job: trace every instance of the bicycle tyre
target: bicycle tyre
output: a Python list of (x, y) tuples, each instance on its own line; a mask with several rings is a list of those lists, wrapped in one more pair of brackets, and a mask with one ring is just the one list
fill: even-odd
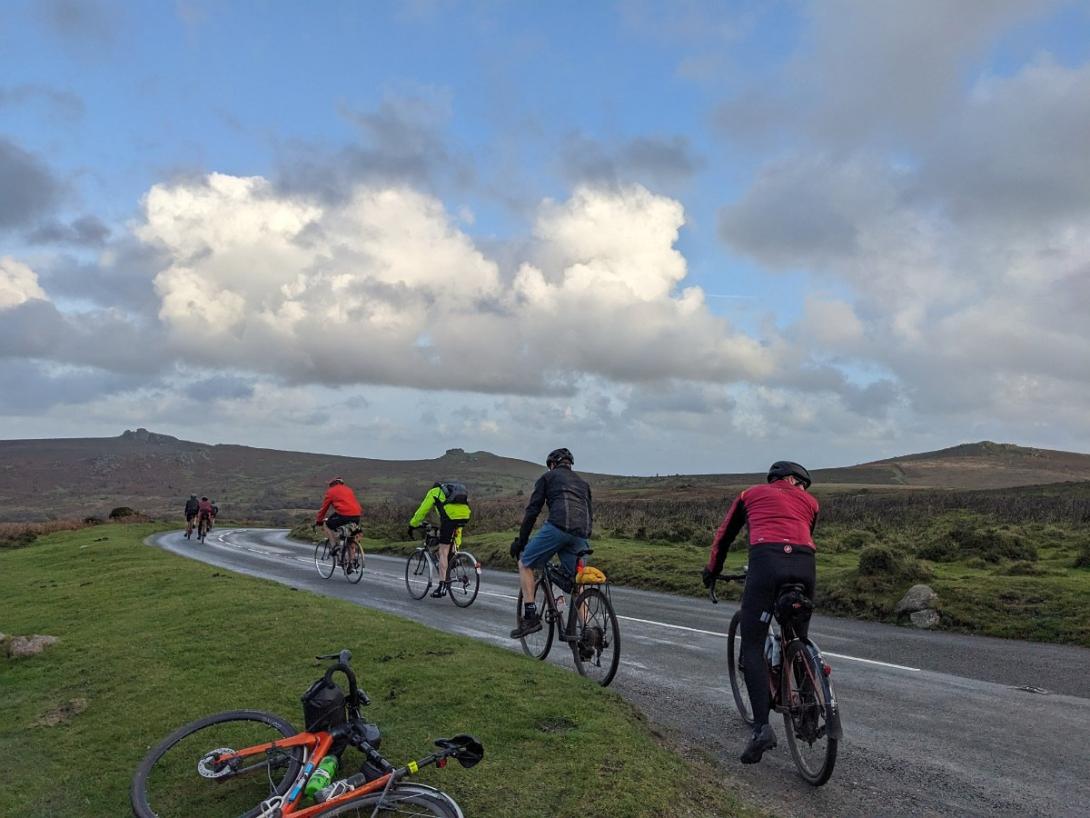
[(480, 580), (480, 570), (475, 557), (467, 552), (457, 552), (452, 555), (448, 569), (449, 575), (448, 594), (455, 605), (462, 608), (467, 608), (474, 602), (479, 592)]
[[(603, 687), (608, 686), (613, 679), (619, 666), (620, 648), (620, 632), (619, 623), (608, 596), (598, 587), (586, 587), (576, 595), (572, 616), (577, 617), (579, 637), (571, 646), (577, 671)], [(587, 621), (582, 621), (581, 611), (588, 610)]]
[[(554, 634), (556, 626), (553, 615), (547, 604), (546, 592), (544, 579), (539, 579), (535, 586), (535, 600), (538, 609), (542, 615), (542, 630), (520, 639), (523, 650), (529, 656), (538, 660), (544, 660), (548, 655), (554, 640)], [(520, 588), (516, 606), (516, 625), (519, 623), (523, 609), (523, 596)]]
[[(130, 795), (134, 815), (138, 818), (178, 818), (199, 814), (204, 818), (216, 818), (198, 804), (195, 814), (193, 801), (200, 797), (196, 785), (205, 780), (195, 770), (195, 762), (200, 759), (187, 753), (179, 761), (183, 768), (188, 765), (190, 774), (185, 777), (180, 797), (186, 802), (178, 804), (176, 811), (162, 812), (167, 803), (157, 798), (157, 805), (153, 806), (149, 800), (149, 779), (167, 771), (156, 769), (170, 751), (186, 739), (206, 729), (235, 722), (266, 726), (271, 729), (252, 744), (275, 740), (277, 734), (285, 738), (298, 734), (298, 730), (288, 722), (275, 714), (253, 710), (237, 710), (210, 715), (180, 727), (155, 746), (142, 760), (133, 778)], [(265, 775), (257, 775), (246, 779), (253, 787), (255, 794), (251, 799), (249, 793), (239, 794), (253, 807), (240, 815), (238, 810), (225, 806), (224, 818), (252, 818), (260, 813), (259, 801), (272, 795), (283, 795), (290, 787), (298, 775), (302, 765), (303, 748), (296, 748), (285, 765), (285, 771), (280, 781), (271, 786), (271, 768), (265, 766)], [(211, 797), (220, 802), (224, 800), (223, 786), (232, 778), (210, 780), (213, 786), (206, 789)], [(263, 796), (257, 784), (263, 782), (265, 792)], [(169, 789), (163, 784), (164, 799)], [(215, 736), (208, 740), (215, 746)], [(204, 746), (204, 751), (218, 748)]]
[(747, 725), (753, 725), (752, 705), (749, 698), (748, 689), (741, 660), (741, 610), (735, 612), (731, 620), (728, 631), (728, 673), (734, 701), (741, 717)]
[(432, 585), (432, 571), (431, 560), (425, 548), (419, 547), (407, 559), (405, 571), (405, 579), (406, 587), (411, 598), (418, 600), (422, 599), (426, 596)]
[[(834, 701), (831, 685), (823, 672), (816, 648), (801, 640), (794, 640), (788, 645), (781, 674), (781, 700), (785, 707), (783, 715), (788, 744), (795, 764), (801, 776), (811, 785), (820, 786), (828, 781), (834, 768), (838, 750), (838, 739), (829, 735), (831, 711), (830, 702)], [(815, 753), (814, 745), (820, 741), (824, 742)]]
[[(464, 818), (463, 812), (457, 803), (447, 794), (429, 786), (412, 783), (398, 785), (384, 797), (382, 793), (370, 793), (336, 806), (322, 815), (358, 818), (371, 818), (376, 806), (380, 807), (377, 815), (386, 818), (392, 816), (434, 816), (434, 818)], [(389, 808), (382, 808), (383, 803)]]
[(365, 562), (364, 554), (359, 545), (356, 545), (355, 557), (352, 561), (352, 573), (349, 572), (349, 565), (342, 565), (347, 581), (353, 584), (357, 584), (361, 581), (364, 572)]
[(198, 524), (198, 542), (204, 543), (206, 537), (208, 532), (208, 528), (203, 522)]
[(324, 579), (329, 579), (333, 574), (336, 568), (337, 560), (332, 548), (328, 541), (324, 540), (316, 544), (314, 555), (314, 561), (318, 574)]

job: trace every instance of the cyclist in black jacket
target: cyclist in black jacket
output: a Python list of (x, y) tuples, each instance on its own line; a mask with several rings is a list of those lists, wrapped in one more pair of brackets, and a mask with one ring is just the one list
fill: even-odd
[[(535, 568), (543, 567), (554, 554), (558, 555), (563, 566), (574, 577), (578, 552), (588, 548), (587, 540), (592, 530), (592, 504), (590, 486), (572, 470), (575, 458), (567, 448), (561, 448), (549, 453), (546, 462), (549, 470), (536, 481), (519, 533), (511, 545), (511, 556), (517, 559), (524, 602), (524, 610), (518, 627), (511, 632), (511, 638), (519, 638), (542, 629), (541, 616), (534, 602)], [(548, 520), (528, 543), (529, 535), (544, 504), (549, 508)]]

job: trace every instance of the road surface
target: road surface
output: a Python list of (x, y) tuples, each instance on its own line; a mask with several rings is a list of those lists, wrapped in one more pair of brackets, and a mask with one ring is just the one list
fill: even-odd
[[(736, 782), (744, 797), (783, 816), (865, 818), (883, 816), (1090, 816), (1090, 649), (920, 631), (881, 624), (814, 616), (810, 633), (832, 665), (845, 733), (832, 781), (816, 790), (797, 777), (777, 714), (772, 717), (781, 745), (756, 766), (741, 766), (736, 759), (748, 735), (734, 708), (725, 668), (726, 630), (734, 605), (615, 587), (611, 592), (621, 627), (621, 666), (611, 687), (646, 713), (651, 721), (682, 745), (703, 750), (722, 765), (726, 782)], [(214, 529), (203, 546), (174, 532), (153, 537), (152, 544), (217, 566), (388, 611), (431, 626), (520, 650), (506, 634), (513, 625), (517, 586), (515, 574), (485, 569), (478, 599), (469, 609), (458, 609), (447, 600), (411, 600), (403, 584), (405, 558), (368, 554), (365, 576), (359, 585), (349, 585), (339, 571), (328, 581), (317, 576), (312, 560), (313, 546), (292, 541), (282, 529)], [(568, 651), (554, 649), (549, 659), (574, 670)]]

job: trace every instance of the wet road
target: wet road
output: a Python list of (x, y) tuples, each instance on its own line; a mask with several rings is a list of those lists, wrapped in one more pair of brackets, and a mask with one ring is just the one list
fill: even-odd
[[(726, 630), (734, 605), (614, 587), (613, 600), (621, 622), (621, 666), (612, 688), (643, 710), (654, 723), (682, 745), (703, 750), (723, 765), (725, 776), (754, 801), (783, 816), (1090, 816), (1090, 649), (929, 632), (815, 615), (810, 633), (834, 668), (833, 677), (842, 708), (845, 734), (832, 781), (816, 791), (797, 777), (784, 737), (782, 720), (772, 717), (781, 744), (761, 764), (746, 768), (735, 761), (747, 734), (735, 711), (725, 670)], [(161, 534), (150, 541), (170, 551), (226, 568), (398, 614), (434, 627), (520, 650), (505, 634), (513, 626), (516, 575), (485, 569), (478, 599), (468, 610), (458, 609), (447, 600), (411, 600), (403, 584), (405, 558), (368, 554), (366, 575), (359, 585), (349, 585), (338, 571), (329, 581), (318, 577), (312, 561), (313, 546), (295, 542), (279, 529), (229, 529), (213, 531), (204, 545), (184, 540), (180, 533)], [(569, 652), (554, 649), (549, 659), (573, 669)]]

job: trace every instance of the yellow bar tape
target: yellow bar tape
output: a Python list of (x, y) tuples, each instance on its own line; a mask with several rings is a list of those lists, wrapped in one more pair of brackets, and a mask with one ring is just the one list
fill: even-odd
[(407, 765), (408, 770), (412, 774), (416, 774), (419, 769), (419, 764), (415, 761), (410, 761)]

